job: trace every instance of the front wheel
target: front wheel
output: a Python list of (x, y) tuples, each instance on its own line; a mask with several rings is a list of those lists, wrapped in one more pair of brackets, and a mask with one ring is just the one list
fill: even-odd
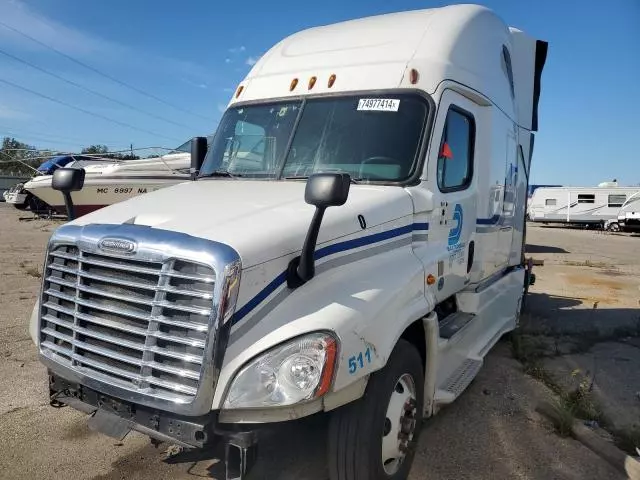
[(415, 453), (419, 431), (422, 423), (424, 383), (422, 360), (416, 348), (408, 342), (401, 339), (394, 349), (385, 367), (371, 376), (364, 397), (332, 413), (328, 442), (330, 480), (405, 480), (408, 476)]
[(608, 230), (612, 232), (618, 232), (620, 231), (620, 227), (618, 223), (617, 222), (613, 222), (608, 225)]

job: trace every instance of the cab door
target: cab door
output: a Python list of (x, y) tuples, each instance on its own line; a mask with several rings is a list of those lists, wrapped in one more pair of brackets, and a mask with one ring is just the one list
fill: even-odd
[(432, 251), (438, 259), (438, 281), (435, 293), (437, 300), (441, 300), (463, 289), (469, 281), (469, 276), (475, 253), (475, 228), (477, 212), (477, 181), (475, 171), (475, 149), (477, 141), (477, 117), (482, 107), (452, 90), (445, 90), (441, 98), (434, 127), (428, 167), (429, 186), (434, 194), (435, 208), (429, 232), (429, 240), (432, 245)]

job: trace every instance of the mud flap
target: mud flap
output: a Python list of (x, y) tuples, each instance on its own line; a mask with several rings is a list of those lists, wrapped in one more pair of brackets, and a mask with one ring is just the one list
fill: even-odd
[(131, 426), (130, 422), (117, 415), (100, 408), (89, 418), (88, 423), (89, 428), (92, 430), (120, 440), (124, 439), (131, 430)]

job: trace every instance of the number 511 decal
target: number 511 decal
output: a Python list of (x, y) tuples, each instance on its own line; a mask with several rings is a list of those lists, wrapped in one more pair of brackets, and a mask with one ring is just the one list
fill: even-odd
[(359, 352), (358, 356), (353, 356), (348, 359), (349, 371), (350, 374), (354, 374), (358, 369), (364, 368), (365, 362), (370, 365), (371, 361), (371, 355), (370, 348), (366, 348), (368, 349), (364, 352)]

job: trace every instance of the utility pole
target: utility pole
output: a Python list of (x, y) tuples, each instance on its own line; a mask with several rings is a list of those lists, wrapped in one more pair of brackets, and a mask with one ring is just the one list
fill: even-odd
[(130, 146), (131, 156), (133, 156), (133, 145), (131, 142)]

